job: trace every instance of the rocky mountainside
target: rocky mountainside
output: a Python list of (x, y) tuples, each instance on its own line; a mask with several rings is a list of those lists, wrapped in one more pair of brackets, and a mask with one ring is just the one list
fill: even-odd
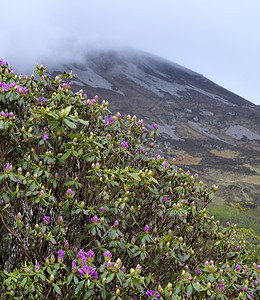
[(169, 61), (153, 55), (134, 50), (123, 50), (119, 51), (101, 51), (88, 53), (83, 61), (79, 63), (68, 63), (50, 68), (54, 76), (57, 72), (72, 71), (79, 76), (72, 83), (72, 88), (76, 90), (83, 89), (91, 97), (98, 94), (100, 99), (108, 100), (110, 109), (115, 113), (118, 111), (127, 114), (135, 115), (149, 125), (157, 123), (159, 127), (160, 138), (157, 150), (167, 157), (176, 157), (178, 167), (199, 173), (201, 179), (208, 185), (215, 183), (219, 185), (219, 189), (216, 199), (219, 203), (228, 202), (233, 205), (243, 207), (247, 206), (256, 207), (260, 205), (260, 107), (219, 86), (202, 75)]

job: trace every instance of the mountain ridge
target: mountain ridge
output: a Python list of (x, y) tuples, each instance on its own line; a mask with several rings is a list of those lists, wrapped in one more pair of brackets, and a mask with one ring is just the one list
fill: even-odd
[[(72, 90), (82, 89), (91, 96), (98, 94), (101, 99), (109, 100), (111, 111), (135, 115), (151, 126), (154, 122), (159, 124), (160, 141), (157, 150), (166, 157), (177, 157), (177, 165), (201, 174), (202, 178), (207, 184), (216, 183), (220, 185), (219, 202), (224, 197), (225, 202), (233, 204), (237, 201), (252, 202), (252, 206), (258, 207), (260, 203), (260, 158), (260, 107), (218, 85), (202, 75), (158, 56), (135, 50), (128, 50), (114, 51), (105, 51), (89, 52), (81, 62), (67, 63), (53, 67), (51, 71), (54, 75), (65, 70), (78, 74), (78, 78), (72, 81)], [(231, 198), (228, 193), (230, 186), (234, 186), (234, 194)]]

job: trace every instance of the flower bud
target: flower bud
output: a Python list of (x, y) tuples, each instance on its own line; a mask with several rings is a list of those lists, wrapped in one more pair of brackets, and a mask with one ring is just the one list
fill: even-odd
[(162, 295), (164, 291), (162, 287), (161, 286), (160, 284), (158, 287), (158, 292)]
[(52, 283), (54, 280), (54, 275), (52, 273), (50, 276), (50, 282)]
[(166, 288), (168, 292), (172, 290), (172, 284), (170, 283), (169, 282)]
[(120, 295), (120, 291), (119, 287), (116, 291), (116, 296), (119, 296)]
[(132, 267), (130, 270), (130, 275), (131, 277), (135, 277), (136, 272), (135, 271)]

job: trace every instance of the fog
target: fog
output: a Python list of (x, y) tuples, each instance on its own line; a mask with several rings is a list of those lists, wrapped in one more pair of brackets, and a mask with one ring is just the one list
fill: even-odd
[(260, 90), (259, 86), (260, 74), (260, 37), (258, 33), (260, 26), (260, 19), (258, 15), (260, 10), (260, 1), (256, 0), (209, 0), (161, 0), (123, 1), (119, 0), (71, 1), (66, 0), (62, 1), (40, 1), (28, 0), (22, 1), (14, 0), (1, 2), (1, 23), (0, 32), (1, 36), (0, 57), (9, 62), (16, 71), (25, 73), (33, 71), (35, 63), (50, 62), (62, 63), (71, 60), (81, 61), (87, 52), (109, 49), (120, 49), (128, 46), (161, 56), (204, 75), (218, 84), (251, 101), (260, 105)]

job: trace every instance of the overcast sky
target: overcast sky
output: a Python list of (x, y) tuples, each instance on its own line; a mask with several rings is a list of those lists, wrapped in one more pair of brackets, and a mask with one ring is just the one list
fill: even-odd
[(0, 57), (9, 62), (15, 69), (24, 70), (34, 66), (36, 62), (41, 63), (43, 57), (51, 57), (62, 61), (72, 57), (78, 57), (90, 48), (101, 47), (113, 47), (128, 46), (161, 56), (201, 74), (218, 84), (260, 106), (260, 0), (92, 0), (62, 0), (22, 0), (1, 1), (0, 52)]

